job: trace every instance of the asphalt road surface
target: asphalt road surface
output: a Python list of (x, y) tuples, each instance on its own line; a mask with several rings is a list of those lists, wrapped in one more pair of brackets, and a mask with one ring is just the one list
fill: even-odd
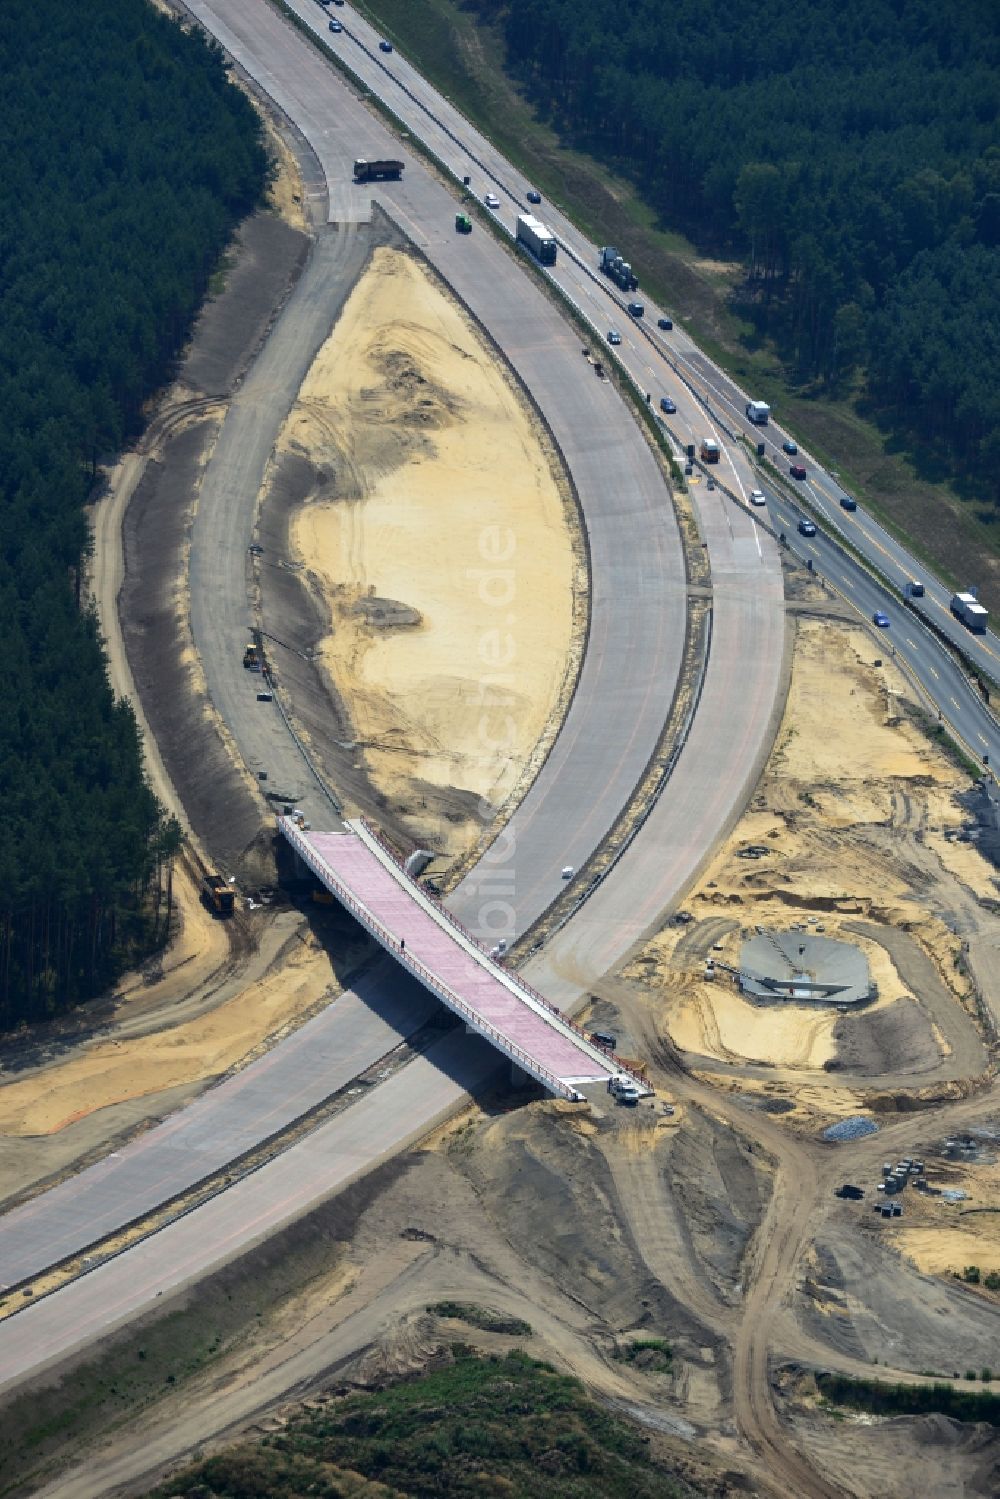
[[(1000, 725), (954, 656), (925, 625), (922, 611), (902, 601), (839, 546), (839, 537), (830, 534), (820, 521), (815, 536), (802, 535), (798, 526), (810, 516), (772, 486), (763, 485), (771, 522), (777, 532), (786, 536), (789, 549), (854, 605), (870, 625), (873, 636), (873, 656), (896, 657), (923, 689), (931, 718), (938, 716), (980, 761), (986, 760), (990, 767), (1000, 766)], [(876, 611), (888, 617), (889, 625), (881, 629), (873, 624)]]
[[(701, 353), (682, 329), (660, 330), (654, 324), (667, 313), (640, 294), (646, 315), (638, 321), (626, 312), (629, 299), (597, 272), (597, 247), (588, 242), (552, 203), (534, 209), (560, 241), (560, 262), (552, 274), (591, 321), (597, 338), (604, 338), (613, 325), (623, 336), (616, 354), (641, 389), (649, 390), (655, 408), (662, 394), (672, 396), (679, 410), (668, 418), (671, 434), (683, 445), (713, 435), (723, 448), (723, 466), (732, 468), (731, 481), (742, 498), (758, 484), (741, 449), (734, 450), (728, 434), (744, 434), (752, 443), (765, 442), (766, 456), (784, 472), (790, 461), (780, 446), (790, 435), (772, 421), (758, 428), (745, 417), (748, 395)], [(529, 183), (451, 105), (431, 88), (397, 50), (387, 56), (378, 51), (379, 34), (361, 17), (342, 6), (346, 30), (339, 38), (326, 38), (351, 69), (428, 143), (459, 181), (468, 174), (477, 198), (492, 190), (502, 203), (495, 217), (513, 234), (517, 211), (524, 211)], [(925, 596), (912, 601), (913, 613), (930, 621), (982, 674), (1000, 682), (1000, 641), (994, 633), (972, 635), (950, 612), (951, 590), (923, 568), (899, 541), (862, 509), (847, 513), (840, 504), (843, 487), (805, 452), (797, 455), (809, 472), (806, 488), (812, 506), (832, 533), (839, 533), (901, 594), (914, 579), (925, 583)], [(943, 692), (937, 704), (974, 754), (992, 753), (985, 747), (997, 731), (997, 723), (974, 704), (975, 688)], [(314, 0), (293, 0), (294, 7), (308, 26), (321, 33), (327, 22)], [(921, 680), (933, 685), (929, 644), (923, 653), (929, 660)], [(933, 662), (940, 676), (943, 653)]]
[(245, 764), (255, 773), (268, 776), (262, 788), (285, 792), (319, 825), (336, 823), (337, 809), (299, 749), (275, 702), (258, 702), (256, 693), (266, 685), (259, 674), (243, 668), (243, 655), (253, 621), (249, 594), (252, 564), (250, 554), (258, 495), (278, 431), (302, 382), (369, 253), (369, 239), (350, 226), (318, 235), (306, 267), (271, 333), (234, 396), (203, 476), (193, 525), (190, 556), (190, 609), (192, 633), (212, 702), (237, 743)]
[(361, 980), (268, 1053), (130, 1144), (0, 1218), (0, 1289), (30, 1281), (42, 1270), (77, 1255), (101, 1239), (194, 1188), (343, 1089), (439, 1011), (438, 1001), (387, 958)]
[[(482, 320), (496, 332), (498, 322), (511, 358), (537, 362), (526, 374), (550, 400), (553, 429), (568, 428), (563, 442), (586, 510), (594, 573), (594, 611), (587, 665), (567, 725), (503, 847), (517, 850), (503, 871), (516, 877), (503, 888), (521, 930), (561, 887), (557, 870), (579, 850), (589, 852), (633, 787), (651, 752), (669, 705), (675, 671), (656, 669), (656, 661), (679, 659), (683, 587), (673, 515), (654, 466), (611, 389), (591, 378), (580, 386), (578, 341), (485, 235), (472, 248), (431, 227), (427, 242), (437, 233), (442, 257), (451, 259), (448, 272), (472, 300), (486, 284), (495, 295)], [(771, 625), (781, 617), (775, 548), (719, 494), (700, 496), (701, 522), (718, 569), (718, 588), (737, 599), (736, 581), (746, 572), (767, 576), (768, 588), (747, 588), (744, 605), (750, 619), (766, 605)], [(245, 598), (245, 558), (259, 470), (269, 448), (264, 438), (255, 439), (253, 462), (243, 463), (241, 446), (230, 438), (239, 479), (217, 483), (206, 546), (227, 554), (217, 562), (218, 572), (198, 576), (197, 590), (227, 588), (231, 599)], [(175, 1167), (190, 1183), (192, 1154), (182, 1137), (189, 1127), (194, 1138), (209, 1131), (246, 1144), (238, 1123), (212, 1114), (227, 1099), (215, 1089), (188, 1127), (183, 1114), (163, 1140), (165, 1172), (151, 1170), (157, 1131), (143, 1142), (142, 1168), (164, 1191)], [(277, 384), (290, 401), (304, 356), (282, 350), (280, 325), (258, 389), (252, 376), (246, 383), (238, 420), (266, 426), (265, 410)], [(715, 714), (731, 720), (739, 705), (733, 700), (730, 652), (738, 610), (729, 626), (722, 607), (719, 640), (731, 642), (711, 662), (704, 690)], [(116, 1214), (100, 1208), (94, 1192), (76, 1192), (76, 1203), (87, 1203), (80, 1218), (49, 1244), (69, 1253), (93, 1239), (97, 1222), (105, 1230)], [(59, 1189), (31, 1206), (29, 1238), (16, 1245), (22, 1271), (45, 1240), (45, 1229), (63, 1213)], [(764, 689), (752, 701), (757, 714), (774, 702), (773, 681), (780, 655), (765, 631), (756, 658), (765, 677)], [(257, 715), (244, 671), (228, 660), (232, 712), (238, 726), (241, 714)], [(437, 204), (435, 183), (415, 184), (418, 173), (409, 174), (406, 213), (412, 223), (426, 193), (450, 227), (453, 203)], [(288, 313), (293, 339), (304, 337), (303, 320), (314, 306), (308, 285)], [(753, 753), (723, 788), (727, 814), (736, 807)], [(697, 739), (683, 767), (691, 795), (700, 802)], [(634, 904), (636, 892), (627, 888), (630, 859), (622, 860), (614, 876), (624, 904)], [(565, 384), (553, 377), (554, 354), (565, 350), (572, 376)], [(592, 487), (601, 505), (592, 520), (580, 472), (595, 474)], [(383, 1033), (369, 1042), (366, 1056), (354, 1054), (355, 1068), (383, 1053)], [(485, 896), (481, 884), (469, 881), (465, 918)], [(302, 61), (290, 73), (310, 98), (315, 92)], [(590, 732), (583, 711), (588, 701), (601, 707)], [(301, 41), (280, 24), (270, 62), (282, 37), (290, 37), (300, 53)], [(230, 656), (241, 659), (243, 635), (233, 630)], [(647, 467), (637, 478), (628, 466), (636, 450)], [(623, 948), (612, 941), (601, 949), (610, 962)], [(637, 736), (643, 713), (648, 730), (645, 744)], [(718, 781), (714, 762), (701, 781)], [(269, 1089), (280, 1092), (279, 1076), (272, 1071)], [(497, 265), (506, 281), (497, 297)], [(337, 1002), (347, 1015), (351, 995)], [(593, 787), (606, 791), (601, 808)], [(253, 20), (275, 20), (266, 10)], [(664, 893), (669, 882), (661, 878), (656, 890)], [(218, 655), (209, 630), (206, 645)], [(271, 756), (267, 746), (250, 754)], [(532, 848), (540, 849), (536, 873)], [(42, 1249), (47, 1264), (57, 1256)]]
[[(424, 248), (435, 241), (450, 276), (473, 302), (483, 284), (496, 294), (496, 266), (502, 261), (508, 299), (497, 298), (508, 320), (500, 340), (514, 359), (538, 361), (524, 376), (540, 398), (556, 384), (549, 420), (557, 434), (561, 422), (572, 427), (564, 443), (586, 460), (599, 448), (604, 467), (594, 489), (613, 497), (600, 525), (592, 521), (581, 486), (594, 562), (595, 606), (588, 660), (598, 680), (586, 686), (586, 667), (571, 717), (542, 774), (566, 798), (560, 807), (540, 780), (507, 842), (517, 850), (515, 887), (504, 887), (522, 927), (558, 890), (558, 868), (580, 848), (590, 849), (627, 796), (653, 747), (637, 739), (637, 719), (658, 728), (666, 715), (675, 674), (650, 669), (659, 649), (678, 661), (682, 630), (663, 632), (668, 603), (681, 600), (681, 576), (672, 515), (657, 477), (647, 489), (630, 479), (621, 448), (637, 448), (633, 427), (621, 411), (610, 418), (606, 407), (617, 399), (606, 385), (570, 379), (566, 387), (553, 376), (553, 348), (575, 356), (568, 362), (580, 370), (578, 341), (560, 324), (542, 328), (522, 277), (482, 234), (473, 248), (438, 230), (438, 219), (450, 225), (454, 204), (429, 180), (423, 183), (410, 171), (404, 201), (390, 206), (419, 235), (418, 215), (430, 204), (439, 218), (426, 224)], [(775, 700), (780, 662), (780, 573), (774, 548), (752, 522), (720, 494), (702, 491), (696, 503), (714, 569), (718, 622), (695, 735), (676, 773), (675, 813), (696, 804), (705, 811), (698, 831), (683, 839), (674, 863), (664, 862), (655, 850), (654, 827), (667, 822), (667, 811), (634, 846), (603, 887), (603, 907), (596, 906), (588, 930), (595, 933), (601, 965), (622, 955), (639, 920), (651, 919), (655, 909), (690, 872), (702, 852), (699, 843), (737, 810), (756, 756), (762, 749)], [(261, 440), (254, 461), (240, 470), (240, 483), (219, 484), (213, 545), (238, 556), (238, 568), (232, 565), (228, 588), (233, 599), (246, 587), (247, 493), (256, 494), (253, 482), (265, 445)], [(89, 1303), (113, 1278), (100, 1269), (28, 1311), (37, 1320), (47, 1307), (62, 1307), (54, 1323), (78, 1334), (97, 1325), (71, 1308)], [(178, 1273), (196, 1273), (192, 1258), (171, 1263), (172, 1243), (163, 1232), (114, 1263), (142, 1302), (132, 1256), (160, 1265), (158, 1289), (178, 1283)], [(406, 1075), (422, 1079), (424, 1111), (454, 1106), (454, 1080), (422, 1060), (405, 1069)], [(412, 1124), (412, 1111), (394, 1115), (393, 1096), (386, 1083), (378, 1091), (383, 1131), (370, 1139), (370, 1163), (376, 1160), (386, 1127), (404, 1135)], [(216, 1237), (208, 1230), (207, 1203), (183, 1222), (195, 1224), (195, 1240), (202, 1249), (201, 1270), (216, 1262)], [(259, 1233), (259, 1219), (243, 1216), (233, 1186), (219, 1199), (241, 1228), (244, 1242)], [(741, 746), (745, 753), (736, 765), (724, 751), (743, 706)], [(582, 714), (587, 699), (603, 708), (597, 733), (590, 735)], [(350, 1136), (355, 1125), (334, 1121), (322, 1134), (325, 1144)], [(359, 148), (354, 134), (346, 155), (388, 150), (388, 142), (373, 144), (368, 135)], [(631, 910), (631, 925), (606, 916), (611, 892), (618, 892), (619, 910)], [(114, 1320), (124, 1307), (103, 1290), (103, 1318)], [(619, 564), (598, 565), (600, 543), (619, 551)], [(600, 695), (610, 682), (616, 689), (621, 712), (607, 712), (607, 698)], [(326, 1175), (297, 1201), (296, 1212), (318, 1190), (330, 1190)], [(232, 690), (246, 697), (246, 680), (241, 670), (231, 672)], [(607, 753), (603, 746), (612, 745), (614, 791), (607, 795)], [(585, 798), (588, 785), (604, 791), (603, 810)], [(259, 419), (262, 407), (250, 387), (245, 410)], [(302, 63), (292, 68), (292, 77), (312, 96)], [(488, 328), (502, 319), (495, 302), (482, 314)], [(644, 611), (652, 623), (652, 636), (643, 638), (639, 627)], [(295, 371), (279, 364), (280, 378), (291, 388)], [(659, 880), (649, 883), (650, 859), (660, 860)], [(55, 1345), (39, 1338), (36, 1351), (45, 1358)], [(621, 556), (624, 535), (640, 559)], [(587, 906), (572, 927), (578, 933), (588, 924)], [(614, 651), (617, 621), (626, 621), (619, 649)], [(538, 869), (532, 868), (532, 838), (541, 855)], [(566, 766), (583, 766), (583, 781), (570, 775)], [(257, 1173), (255, 1183), (279, 1180), (279, 1175)], [(270, 12), (252, 13), (253, 24), (272, 19)], [(575, 848), (572, 840), (577, 822), (584, 825)], [(580, 466), (567, 452), (578, 485)], [(472, 903), (482, 898), (478, 886), (468, 892)], [(357, 1105), (341, 1118), (357, 1121)], [(244, 529), (231, 523), (237, 507)], [(6, 1365), (6, 1327), (0, 1333)], [(246, 703), (236, 702), (234, 713), (246, 712)], [(231, 1251), (236, 1239), (229, 1234), (224, 1243)], [(27, 1312), (9, 1326), (24, 1325)], [(276, 51), (264, 52), (273, 65)], [(706, 744), (715, 750), (705, 761)], [(359, 1170), (357, 1154), (349, 1158)], [(147, 1304), (153, 1293), (147, 1282)]]
[(70, 1354), (99, 1341), (166, 1294), (195, 1281), (339, 1191), (433, 1127), (497, 1071), (498, 1055), (487, 1043), (458, 1031), (451, 1034), (344, 1112), (241, 1181), (122, 1254), (0, 1324), (0, 1396)]
[[(157, 1293), (203, 1273), (210, 1265), (308, 1207), (402, 1143), (401, 1130), (419, 1134), (495, 1067), (495, 1057), (480, 1049), (477, 1065), (471, 1063), (477, 1044), (456, 1037), (450, 1059), (447, 1048), (415, 1062), (354, 1107), (273, 1163), (122, 1257), (27, 1310), (0, 1330), (0, 1349), (9, 1384), (76, 1346), (83, 1346), (155, 1299)], [(562, 982), (569, 990), (590, 972), (618, 956), (621, 945), (670, 895), (671, 882), (689, 875), (721, 822), (737, 807), (767, 733), (767, 722), (749, 726), (734, 758), (730, 728), (720, 733), (720, 719), (708, 713), (698, 715), (687, 749), (661, 804), (616, 870), (570, 928), (575, 944), (586, 935), (585, 952), (571, 953), (579, 978)], [(710, 542), (716, 591), (716, 629), (705, 687), (717, 706), (729, 700), (734, 709), (750, 695), (741, 667), (746, 620), (759, 644), (757, 670), (775, 672), (780, 653), (774, 604), (776, 571), (772, 546), (730, 502), (702, 490), (698, 500), (701, 525)], [(673, 815), (689, 815), (708, 785), (724, 786), (727, 800), (702, 826), (675, 842), (673, 874), (662, 873), (656, 889), (649, 883), (663, 859), (654, 831), (667, 828), (672, 790), (678, 802)], [(758, 585), (743, 593), (743, 613), (719, 609), (724, 594), (736, 601), (755, 568)], [(697, 766), (714, 749), (716, 758), (700, 777)], [(765, 695), (755, 706), (758, 715), (776, 700)], [(567, 936), (551, 957), (565, 962)], [(781, 523), (780, 500), (774, 500), (776, 522)], [(640, 889), (646, 904), (635, 904)], [(687, 790), (677, 776), (688, 775)]]
[[(458, 893), (460, 915), (491, 933), (498, 899), (522, 931), (563, 887), (559, 872), (564, 862), (584, 863), (628, 798), (655, 747), (673, 695), (685, 632), (686, 586), (674, 513), (657, 466), (615, 390), (583, 374), (578, 341), (549, 302), (489, 237), (456, 248), (452, 204), (433, 181), (413, 171), (407, 183), (406, 216), (427, 218), (426, 247), (437, 238), (450, 275), (532, 388), (569, 461), (586, 521), (593, 573), (592, 619), (584, 668), (567, 721), (537, 781), (502, 842), (502, 867), (474, 873)], [(303, 1113), (369, 1066), (427, 1017), (423, 995), (405, 1011), (394, 1005), (400, 978), (390, 964), (361, 995), (349, 993), (298, 1035), (315, 1043), (315, 1065), (300, 1073), (301, 1043), (281, 1044), (265, 1059), (124, 1150), (0, 1220), (0, 1274), (5, 1284), (21, 1283), (183, 1192)], [(281, 424), (367, 250), (364, 232), (353, 226), (320, 236), (308, 266), (234, 401), (203, 478), (191, 552), (192, 624), (211, 695), (250, 768), (269, 772), (268, 786), (291, 791), (318, 827), (336, 822), (273, 704), (255, 700), (262, 679), (241, 667), (249, 623), (248, 568), (258, 491)], [(326, 67), (279, 18), (265, 8), (278, 37), (294, 44), (288, 72), (308, 98), (329, 81)], [(339, 129), (354, 139), (351, 111), (331, 95)], [(511, 565), (515, 593), (504, 622), (516, 641), (516, 545)], [(302, 53), (320, 72), (316, 80), (297, 58)], [(488, 565), (476, 555), (469, 569)]]

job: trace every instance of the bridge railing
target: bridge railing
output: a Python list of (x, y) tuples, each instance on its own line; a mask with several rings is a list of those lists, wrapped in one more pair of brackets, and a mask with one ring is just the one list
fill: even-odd
[(416, 957), (401, 946), (400, 942), (384, 925), (313, 852), (307, 841), (288, 819), (283, 819), (283, 831), (313, 873), (325, 883), (333, 885), (338, 899), (387, 950), (447, 1005), (468, 1021), (476, 1031), (484, 1035), (512, 1060), (554, 1092), (571, 1100), (580, 1097), (577, 1091), (485, 1019), (454, 990)]
[[(612, 1062), (616, 1070), (633, 1078), (640, 1087), (645, 1088), (647, 1083), (613, 1053), (608, 1053), (591, 1041), (586, 1030), (547, 999), (520, 976), (503, 968), (503, 977), (542, 1007), (578, 1036), (590, 1047)], [(403, 862), (380, 830), (362, 815), (357, 820), (368, 836), (376, 842), (393, 864), (403, 880), (419, 890), (417, 883), (407, 872)], [(434, 909), (490, 962), (495, 962), (483, 945), (448, 908), (436, 901)]]

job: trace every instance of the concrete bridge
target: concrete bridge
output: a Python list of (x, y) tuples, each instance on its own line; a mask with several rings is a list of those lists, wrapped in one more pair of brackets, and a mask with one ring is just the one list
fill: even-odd
[[(578, 1100), (582, 1084), (605, 1083), (612, 1075), (627, 1072), (612, 1055), (591, 1041), (584, 1031), (520, 979), (497, 963), (440, 903), (407, 874), (397, 858), (364, 820), (349, 820), (341, 832), (307, 831), (293, 816), (279, 818), (279, 830), (309, 870), (394, 958), (447, 1006), (519, 1068), (557, 1096)], [(634, 1079), (642, 1092), (650, 1091), (641, 1078)]]

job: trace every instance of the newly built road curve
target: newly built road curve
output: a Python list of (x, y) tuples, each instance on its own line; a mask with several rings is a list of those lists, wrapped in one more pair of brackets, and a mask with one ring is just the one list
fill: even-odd
[[(435, 259), (529, 385), (568, 459), (586, 520), (593, 575), (592, 622), (587, 654), (573, 706), (542, 773), (511, 824), (503, 847), (515, 879), (504, 889), (522, 932), (561, 890), (560, 866), (583, 863), (628, 800), (655, 747), (673, 692), (684, 634), (685, 582), (675, 520), (657, 467), (612, 388), (589, 377), (580, 383), (579, 339), (517, 266), (484, 234), (458, 243), (452, 229), (454, 201), (430, 175), (416, 166), (386, 206)], [(619, 861), (600, 892), (564, 930), (582, 942), (573, 978), (550, 964), (563, 1003), (577, 1004), (592, 980), (623, 955), (637, 934), (693, 875), (704, 851), (737, 813), (765, 746), (780, 690), (783, 628), (777, 549), (717, 492), (699, 501), (699, 517), (712, 565), (718, 623), (694, 728), (674, 770), (671, 798)], [(327, 1196), (450, 1111), (496, 1067), (495, 1053), (459, 1037), (435, 1048), (287, 1154), (159, 1233), (0, 1327), (0, 1355), (11, 1382), (93, 1339), (169, 1290), (197, 1276)], [(392, 140), (285, 22), (263, 5), (244, 8), (219, 2), (219, 33), (310, 139), (325, 162), (339, 161), (346, 178), (353, 154), (384, 154)], [(248, 471), (237, 489), (220, 482), (215, 493), (227, 511), (226, 543), (244, 559), (256, 494)], [(482, 893), (472, 878), (456, 902), (472, 928)], [(664, 858), (655, 831), (679, 825), (689, 828)], [(245, 410), (261, 417), (250, 374)], [(741, 750), (737, 764), (727, 752), (735, 741)], [(232, 568), (230, 590), (239, 590), (238, 569)], [(241, 666), (231, 671), (245, 692)]]

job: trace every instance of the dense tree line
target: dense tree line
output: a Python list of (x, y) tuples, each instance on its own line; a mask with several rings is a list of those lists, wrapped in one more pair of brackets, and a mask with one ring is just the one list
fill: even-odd
[(1000, 32), (997, 7), (963, 0), (876, 0), (846, 5), (829, 0), (779, 0), (758, 12), (735, 9), (723, 0), (636, 0), (614, 7), (597, 0), (475, 0), (480, 10), (503, 24), (510, 62), (546, 114), (568, 135), (636, 181), (667, 222), (688, 232), (703, 248), (745, 256), (747, 275), (742, 302), (762, 333), (774, 338), (796, 377), (836, 391), (860, 369), (867, 371), (871, 395), (899, 424), (942, 441), (958, 467), (979, 469), (999, 503), (1000, 411)]
[(95, 0), (87, 6), (39, 6), (35, 0), (5, 0), (0, 39), (0, 69), (5, 85), (0, 134), (0, 601), (7, 686), (0, 721), (3, 815), (0, 825), (0, 1027), (41, 1018), (102, 991), (123, 968), (163, 936), (161, 875), (177, 845), (177, 832), (144, 781), (140, 740), (131, 707), (112, 696), (96, 619), (79, 604), (81, 565), (89, 539), (82, 510), (100, 462), (137, 428), (145, 399), (167, 377), (233, 225), (260, 198), (267, 165), (255, 113), (228, 80), (217, 51), (138, 0)]
[[(825, 1373), (817, 1376), (817, 1384), (822, 1395), (835, 1404), (844, 1405), (881, 1415), (939, 1413), (957, 1420), (988, 1423), (1000, 1427), (1000, 1397), (988, 1389), (981, 1392), (958, 1390), (951, 1384), (940, 1380), (930, 1384), (883, 1383), (876, 1380), (855, 1379), (844, 1375)], [(993, 1372), (988, 1369), (982, 1371), (982, 1379), (989, 1381)], [(966, 1371), (965, 1378), (976, 1378), (974, 1371)]]

